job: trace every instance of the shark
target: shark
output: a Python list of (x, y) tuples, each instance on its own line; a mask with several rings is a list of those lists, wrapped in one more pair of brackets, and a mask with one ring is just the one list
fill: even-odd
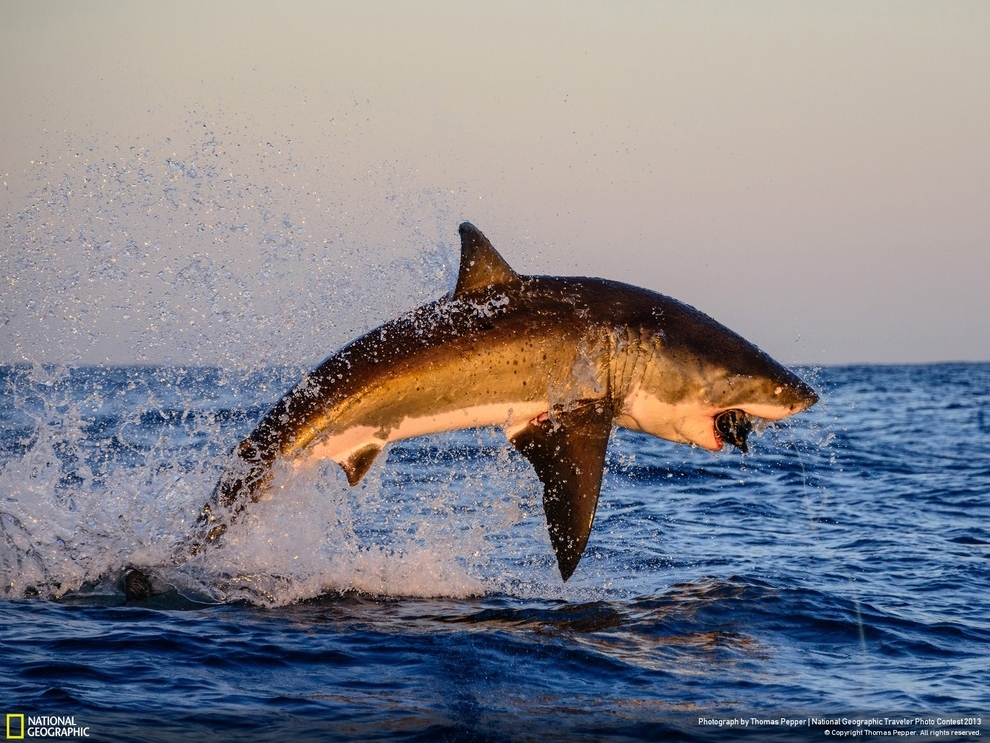
[[(302, 467), (326, 459), (338, 463), (351, 487), (358, 484), (390, 443), (429, 434), (475, 427), (501, 427), (511, 445), (529, 461), (542, 484), (545, 520), (561, 577), (566, 582), (575, 571), (588, 543), (600, 494), (608, 444), (615, 426), (715, 452), (730, 444), (747, 453), (747, 438), (758, 421), (777, 422), (817, 403), (817, 393), (798, 376), (739, 335), (689, 305), (647, 289), (605, 279), (522, 275), (513, 270), (479, 229), (467, 221), (459, 226), (461, 246), (459, 272), (452, 292), (364, 334), (329, 357), (275, 403), (250, 434), (236, 446), (210, 500), (202, 510), (190, 549), (192, 555), (223, 540), (223, 535), (249, 505), (268, 495), (278, 466)], [(134, 582), (140, 595), (141, 576), (136, 572)]]

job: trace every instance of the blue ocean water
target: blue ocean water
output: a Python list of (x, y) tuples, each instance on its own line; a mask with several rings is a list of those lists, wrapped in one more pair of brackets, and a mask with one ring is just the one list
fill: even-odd
[(543, 522), (537, 477), (497, 431), (458, 432), (394, 445), (361, 486), (350, 488), (334, 464), (310, 473), (283, 473), (273, 495), (233, 529), (227, 547), (155, 574), (170, 591), (141, 606), (125, 605), (116, 582), (124, 565), (161, 566), (181, 543), (223, 466), (223, 457), (301, 372), (290, 368), (238, 374), (207, 368), (2, 366), (0, 373), (0, 688), (9, 724), (47, 732), (86, 729), (94, 740), (367, 740), (404, 741), (625, 740), (822, 740), (900, 732), (922, 740), (973, 740), (990, 735), (990, 364), (828, 367), (801, 371), (823, 396), (817, 407), (751, 438), (751, 452), (711, 454), (621, 430), (613, 438), (599, 511), (587, 552), (571, 581), (561, 584)]

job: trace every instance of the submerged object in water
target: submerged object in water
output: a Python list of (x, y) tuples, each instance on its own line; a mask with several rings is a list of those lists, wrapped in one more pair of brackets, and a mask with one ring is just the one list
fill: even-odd
[(341, 465), (351, 486), (358, 484), (389, 442), (448, 430), (500, 425), (513, 446), (530, 461), (544, 487), (543, 506), (560, 573), (565, 582), (573, 573), (587, 544), (599, 496), (607, 444), (614, 425), (718, 452), (727, 442), (745, 452), (754, 419), (777, 421), (812, 406), (819, 398), (801, 379), (746, 340), (690, 306), (645, 289), (601, 279), (517, 275), (473, 224), (460, 224), (461, 266), (454, 291), (363, 335), (326, 360), (281, 399), (232, 453), (232, 460), (202, 512), (192, 553), (218, 541), (245, 506), (263, 496), (279, 461), (301, 466), (327, 458)]

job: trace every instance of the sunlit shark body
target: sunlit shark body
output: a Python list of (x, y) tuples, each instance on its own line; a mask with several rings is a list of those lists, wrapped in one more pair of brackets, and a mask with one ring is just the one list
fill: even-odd
[(232, 462), (203, 511), (193, 551), (220, 540), (228, 526), (249, 503), (263, 497), (279, 462), (302, 466), (326, 458), (340, 464), (351, 486), (359, 482), (388, 443), (432, 433), (474, 427), (501, 426), (511, 444), (531, 462), (544, 486), (544, 511), (562, 579), (571, 577), (587, 544), (599, 495), (608, 441), (614, 425), (718, 452), (728, 442), (744, 450), (753, 418), (776, 421), (808, 408), (819, 398), (807, 384), (753, 345), (694, 308), (651, 291), (602, 279), (524, 276), (513, 271), (478, 229), (466, 222), (459, 228), (462, 246), (459, 275), (452, 293), (387, 323), (352, 342), (325, 361), (279, 401), (232, 454)]

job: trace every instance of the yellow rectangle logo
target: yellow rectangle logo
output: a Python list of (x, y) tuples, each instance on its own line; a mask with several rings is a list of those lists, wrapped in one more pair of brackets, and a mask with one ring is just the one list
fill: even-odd
[[(20, 740), (25, 738), (25, 715), (8, 713), (6, 716), (6, 740)], [(12, 725), (12, 722), (20, 724)]]

